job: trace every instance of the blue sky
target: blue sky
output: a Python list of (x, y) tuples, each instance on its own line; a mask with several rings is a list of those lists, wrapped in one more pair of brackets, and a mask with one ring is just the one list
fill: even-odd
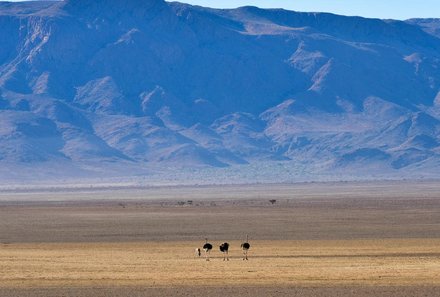
[(182, 0), (180, 1), (198, 5), (213, 7), (224, 8), (252, 5), (260, 7), (275, 8), (281, 7), (292, 10), (305, 11), (310, 11), (329, 12), (346, 15), (358, 15), (368, 17), (404, 19), (419, 17), (433, 17), (440, 18), (440, 0)]
[(355, 15), (368, 17), (402, 19), (417, 18), (430, 18), (428, 17), (440, 18), (440, 0), (179, 0), (182, 2), (210, 7), (223, 8), (232, 8), (249, 5), (267, 8), (282, 8), (299, 11), (330, 12), (345, 15)]

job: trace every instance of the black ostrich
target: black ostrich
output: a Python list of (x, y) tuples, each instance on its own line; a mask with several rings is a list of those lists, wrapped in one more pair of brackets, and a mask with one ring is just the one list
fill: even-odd
[(227, 260), (228, 262), (229, 260), (228, 251), (229, 247), (229, 243), (225, 242), (219, 246), (220, 251), (223, 253), (224, 257), (223, 261)]
[(246, 237), (246, 242), (242, 243), (241, 246), (241, 247), (243, 251), (243, 260), (248, 260), (248, 256), (247, 256), (249, 248), (250, 250), (250, 245), (248, 241), (248, 234)]
[(206, 257), (206, 261), (209, 261), (209, 254), (213, 247), (209, 242), (208, 244), (208, 240), (209, 239), (205, 238), (205, 244), (203, 245), (203, 249), (205, 252)]

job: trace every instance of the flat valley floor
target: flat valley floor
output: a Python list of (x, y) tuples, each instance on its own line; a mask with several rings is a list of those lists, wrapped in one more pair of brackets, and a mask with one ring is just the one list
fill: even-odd
[[(337, 183), (313, 183), (289, 185), (207, 186), (195, 187), (68, 189), (4, 190), (0, 194), (0, 296), (269, 296), (440, 296), (440, 183), (436, 181), (397, 182)], [(205, 236), (214, 246), (210, 261), (197, 257), (194, 250), (203, 245)], [(251, 246), (248, 261), (243, 261), (240, 246), (248, 233)], [(224, 261), (218, 247), (224, 241), (231, 243), (229, 261)]]

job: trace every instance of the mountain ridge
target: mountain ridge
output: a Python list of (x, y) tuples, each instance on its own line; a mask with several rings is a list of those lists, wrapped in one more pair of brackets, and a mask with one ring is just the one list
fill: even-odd
[[(55, 161), (72, 168), (60, 175), (83, 176), (173, 174), (175, 170), (242, 171), (248, 176), (273, 169), (276, 164), (290, 169), (291, 176), (313, 175), (352, 172), (360, 178), (377, 174), (396, 176), (435, 176), (439, 173), (432, 164), (438, 164), (440, 159), (440, 39), (435, 32), (435, 20), (395, 21), (248, 7), (221, 10), (159, 0), (122, 2), (114, 0), (89, 3), (81, 0), (71, 0), (66, 2), (0, 3), (0, 38), (6, 41), (0, 52), (0, 162), (4, 168), (44, 168), (44, 163), (52, 173)], [(7, 169), (0, 177), (7, 179)]]

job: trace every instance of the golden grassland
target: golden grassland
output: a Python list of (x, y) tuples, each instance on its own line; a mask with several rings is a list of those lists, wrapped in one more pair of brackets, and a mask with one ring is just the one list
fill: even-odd
[[(329, 296), (333, 297), (364, 296), (390, 297), (399, 296), (437, 296), (440, 289), (440, 183), (436, 181), (404, 182), (342, 183), (283, 185), (263, 185), (103, 190), (95, 191), (80, 190), (24, 192), (0, 192), (0, 297), (119, 296), (297, 296), (306, 297)], [(195, 248), (202, 246), (206, 235), (214, 246), (209, 262), (195, 256)], [(248, 261), (242, 261), (240, 245), (246, 234), (250, 235), (251, 248)], [(230, 242), (230, 261), (224, 261), (217, 247), (225, 240)], [(271, 204), (268, 199), (276, 199), (277, 203)]]
[(240, 242), (231, 242), (230, 261), (224, 261), (216, 243), (209, 262), (195, 256), (194, 250), (201, 242), (182, 242), (94, 243), (24, 243), (0, 245), (0, 288), (50, 287), (130, 286), (162, 287), (211, 286), (335, 286), (339, 285), (384, 286), (433, 286), (440, 285), (440, 239), (384, 239), (380, 240), (320, 240), (298, 241), (289, 240), (253, 241), (249, 261), (243, 261), (241, 257)]

